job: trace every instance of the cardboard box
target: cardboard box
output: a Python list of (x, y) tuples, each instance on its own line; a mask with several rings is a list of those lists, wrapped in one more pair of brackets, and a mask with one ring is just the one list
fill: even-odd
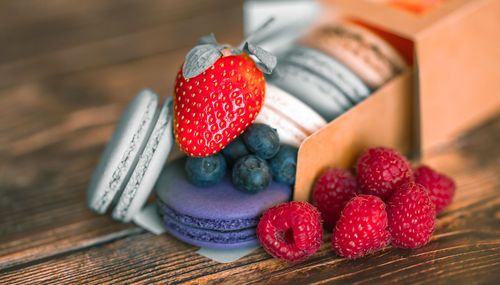
[(301, 144), (299, 151), (294, 200), (309, 200), (312, 187), (320, 173), (330, 167), (339, 167), (350, 168), (361, 151), (367, 147), (381, 145), (396, 148), (404, 153), (425, 154), (434, 147), (455, 138), (468, 129), (480, 123), (500, 111), (500, 96), (496, 89), (500, 80), (500, 0), (448, 0), (425, 14), (413, 14), (378, 2), (358, 0), (331, 0), (323, 2), (335, 12), (358, 20), (413, 42), (413, 66), (380, 88), (368, 98), (309, 137)]
[(413, 100), (412, 91), (413, 87), (412, 83), (413, 71), (408, 70), (383, 86), (368, 98), (345, 113), (314, 134), (305, 139), (299, 149), (296, 181), (295, 185), (294, 200), (308, 201), (310, 197), (310, 192), (318, 176), (325, 170), (333, 166), (338, 167), (350, 168), (360, 153), (366, 148), (380, 145), (393, 147), (405, 153), (410, 153), (414, 145), (412, 134), (413, 115), (412, 106)]

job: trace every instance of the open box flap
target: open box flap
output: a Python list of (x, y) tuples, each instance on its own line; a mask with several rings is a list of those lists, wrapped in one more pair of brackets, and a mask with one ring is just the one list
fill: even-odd
[(337, 14), (344, 14), (414, 42), (414, 62), (416, 103), (414, 107), (419, 118), (415, 123), (420, 140), (421, 153), (425, 154), (437, 146), (450, 141), (462, 133), (500, 111), (500, 96), (495, 95), (493, 90), (497, 87), (500, 76), (500, 55), (500, 1), (492, 0), (448, 0), (424, 14), (415, 14), (375, 1), (326, 0), (322, 1)]
[(450, 16), (452, 18), (460, 17), (461, 14), (473, 10), (491, 0), (448, 0), (429, 11), (423, 14), (415, 14), (411, 12), (392, 7), (382, 2), (363, 0), (354, 1), (350, 0), (323, 0), (327, 7), (332, 7), (335, 13), (347, 14), (365, 21), (383, 29), (387, 31), (412, 40), (417, 39), (423, 33), (427, 32), (432, 26), (449, 21)]

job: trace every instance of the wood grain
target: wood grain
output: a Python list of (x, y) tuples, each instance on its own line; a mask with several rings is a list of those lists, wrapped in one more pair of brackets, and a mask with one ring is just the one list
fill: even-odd
[[(234, 42), (241, 40), (241, 2), (187, 1), (185, 5), (158, 1), (145, 6), (138, 1), (129, 1), (122, 5), (103, 4), (99, 1), (91, 1), (73, 6), (59, 1), (27, 1), (24, 6), (8, 1), (7, 6), (15, 6), (11, 12), (30, 7), (29, 12), (24, 11), (21, 19), (14, 17), (11, 22), (1, 22), (0, 37), (25, 32), (21, 27), (35, 26), (52, 20), (54, 26), (65, 26), (63, 20), (71, 21), (86, 31), (67, 29), (47, 29), (36, 49), (26, 41), (35, 40), (28, 35), (21, 34), (11, 40), (10, 45), (0, 47), (22, 53), (21, 58), (31, 57), (62, 56), (74, 45), (88, 51), (87, 58), (69, 57), (64, 60), (69, 69), (49, 64), (32, 74), (34, 67), (24, 66), (15, 80), (7, 80), (12, 71), (1, 69), (2, 64), (16, 59), (3, 49), (0, 55), (0, 81), (5, 79), (9, 82), (0, 92), (0, 177), (0, 269), (6, 268), (113, 240), (139, 232), (135, 226), (116, 223), (108, 217), (101, 217), (88, 210), (84, 201), (87, 186), (98, 159), (128, 101), (141, 89), (147, 87), (156, 91), (163, 98), (171, 93), (173, 80), (185, 54), (199, 37), (210, 31), (216, 32), (220, 40)], [(157, 40), (166, 41), (156, 43), (160, 52), (153, 55), (146, 49), (140, 48), (132, 62), (130, 57), (117, 59), (108, 54), (117, 52), (110, 49), (106, 54), (76, 42), (44, 50), (43, 46), (54, 47), (56, 40), (75, 37), (87, 43), (96, 41), (102, 27), (91, 21), (104, 22), (113, 26), (113, 33), (124, 36), (103, 35), (103, 40), (130, 51), (133, 47), (121, 41), (123, 37), (134, 36), (137, 29), (154, 30), (145, 40), (136, 43), (137, 47), (147, 47)], [(87, 62), (96, 58), (104, 65), (81, 70), (72, 68), (80, 62)], [(129, 19), (133, 15), (148, 19), (144, 25), (131, 23)], [(224, 21), (213, 22), (213, 17), (222, 17), (238, 23), (228, 27)], [(130, 30), (132, 24), (136, 30)]]
[[(187, 48), (195, 44), (200, 35), (216, 32), (221, 35), (233, 33), (241, 33), (241, 1), (232, 1), (226, 0), (214, 2), (210, 1), (151, 1), (146, 5), (138, 1), (111, 1), (105, 4), (98, 0), (86, 1), (78, 1), (76, 5), (55, 0), (49, 1), (29, 1), (23, 5), (8, 2), (8, 9), (1, 9), (4, 14), (25, 16), (21, 22), (16, 21), (0, 26), (0, 42), (5, 42), (10, 44), (0, 46), (0, 88), (12, 85), (22, 80), (59, 75), (121, 63), (171, 51), (181, 47)], [(226, 19), (223, 21), (216, 21), (212, 19)], [(6, 16), (7, 20), (13, 16)]]
[(500, 277), (500, 116), (464, 135), (460, 140), (436, 150), (424, 162), (454, 177), (458, 187), (454, 203), (439, 217), (436, 231), (430, 243), (420, 249), (406, 250), (389, 247), (371, 256), (355, 261), (347, 261), (336, 256), (330, 248), (330, 234), (326, 234), (320, 250), (306, 261), (291, 264), (274, 259), (260, 249), (233, 263), (220, 264), (198, 255), (195, 247), (181, 242), (168, 235), (154, 236), (135, 226), (116, 223), (108, 216), (99, 216), (87, 209), (84, 202), (86, 187), (102, 150), (126, 104), (138, 90), (147, 87), (157, 91), (162, 98), (171, 94), (174, 77), (186, 53), (200, 36), (213, 31), (221, 41), (236, 44), (241, 38), (241, 1), (106, 1), (0, 1), (0, 108), (0, 243), (0, 284), (85, 284), (218, 283), (229, 284), (252, 283), (281, 284), (289, 283), (386, 284), (497, 284)]
[[(272, 284), (297, 283), (346, 283), (385, 284), (389, 283), (408, 284), (448, 283), (469, 284), (492, 284), (500, 278), (500, 200), (498, 193), (500, 186), (498, 174), (500, 167), (500, 150), (496, 148), (497, 136), (500, 126), (500, 117), (463, 139), (460, 144), (452, 145), (434, 154), (425, 162), (440, 169), (455, 178), (457, 185), (457, 193), (453, 204), (439, 217), (436, 232), (428, 245), (416, 250), (406, 250), (389, 247), (371, 256), (355, 261), (350, 261), (337, 257), (330, 248), (330, 234), (326, 234), (320, 250), (306, 261), (291, 264), (273, 259), (260, 248), (234, 263), (220, 264), (209, 260), (195, 253), (196, 249), (169, 236), (154, 236), (148, 233), (138, 233), (110, 243), (80, 250), (76, 252), (5, 271), (0, 282), (27, 283), (79, 283), (84, 281), (90, 284), (115, 283), (134, 283), (141, 284), (156, 283), (225, 283), (229, 284), (253, 282)], [(488, 153), (489, 159), (482, 164), (478, 164), (477, 158)]]

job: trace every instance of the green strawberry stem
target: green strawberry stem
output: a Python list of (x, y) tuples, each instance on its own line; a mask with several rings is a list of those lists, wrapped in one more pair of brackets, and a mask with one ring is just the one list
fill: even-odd
[(187, 79), (195, 77), (202, 73), (212, 66), (221, 56), (225, 56), (228, 49), (232, 55), (238, 55), (244, 52), (250, 55), (259, 70), (267, 74), (272, 73), (277, 64), (277, 57), (255, 44), (250, 43), (251, 39), (264, 30), (274, 21), (274, 18), (270, 18), (254, 31), (248, 35), (246, 39), (236, 48), (234, 48), (226, 44), (221, 45), (217, 43), (216, 39), (213, 33), (210, 34), (199, 39), (198, 44), (187, 54), (183, 68), (183, 76)]

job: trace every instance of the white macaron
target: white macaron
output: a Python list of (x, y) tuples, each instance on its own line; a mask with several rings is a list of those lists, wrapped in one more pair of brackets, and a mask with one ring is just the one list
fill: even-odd
[(142, 90), (131, 101), (121, 118), (110, 141), (106, 147), (94, 173), (87, 191), (87, 206), (97, 213), (104, 214), (112, 203), (117, 203), (112, 212), (112, 217), (117, 220), (128, 223), (143, 206), (147, 200), (155, 184), (173, 146), (172, 125), (172, 98), (168, 96), (162, 107), (158, 110), (158, 95), (149, 90)]
[(309, 106), (322, 116), (326, 121), (331, 121), (342, 114), (353, 106), (353, 102), (350, 102), (338, 87), (324, 78), (319, 76), (311, 70), (294, 62), (280, 61), (277, 67), (277, 72), (271, 76), (270, 82), (293, 95)]
[(298, 147), (303, 140), (327, 124), (327, 122), (314, 110), (293, 96), (269, 82), (266, 82), (266, 92), (265, 103), (255, 122), (269, 125), (276, 129), (282, 143), (289, 144)]
[(352, 102), (356, 104), (365, 99), (372, 93), (366, 84), (361, 79), (345, 66), (332, 57), (318, 50), (301, 46), (292, 46), (280, 59), (280, 61), (289, 62), (307, 69), (338, 87), (347, 98)]

